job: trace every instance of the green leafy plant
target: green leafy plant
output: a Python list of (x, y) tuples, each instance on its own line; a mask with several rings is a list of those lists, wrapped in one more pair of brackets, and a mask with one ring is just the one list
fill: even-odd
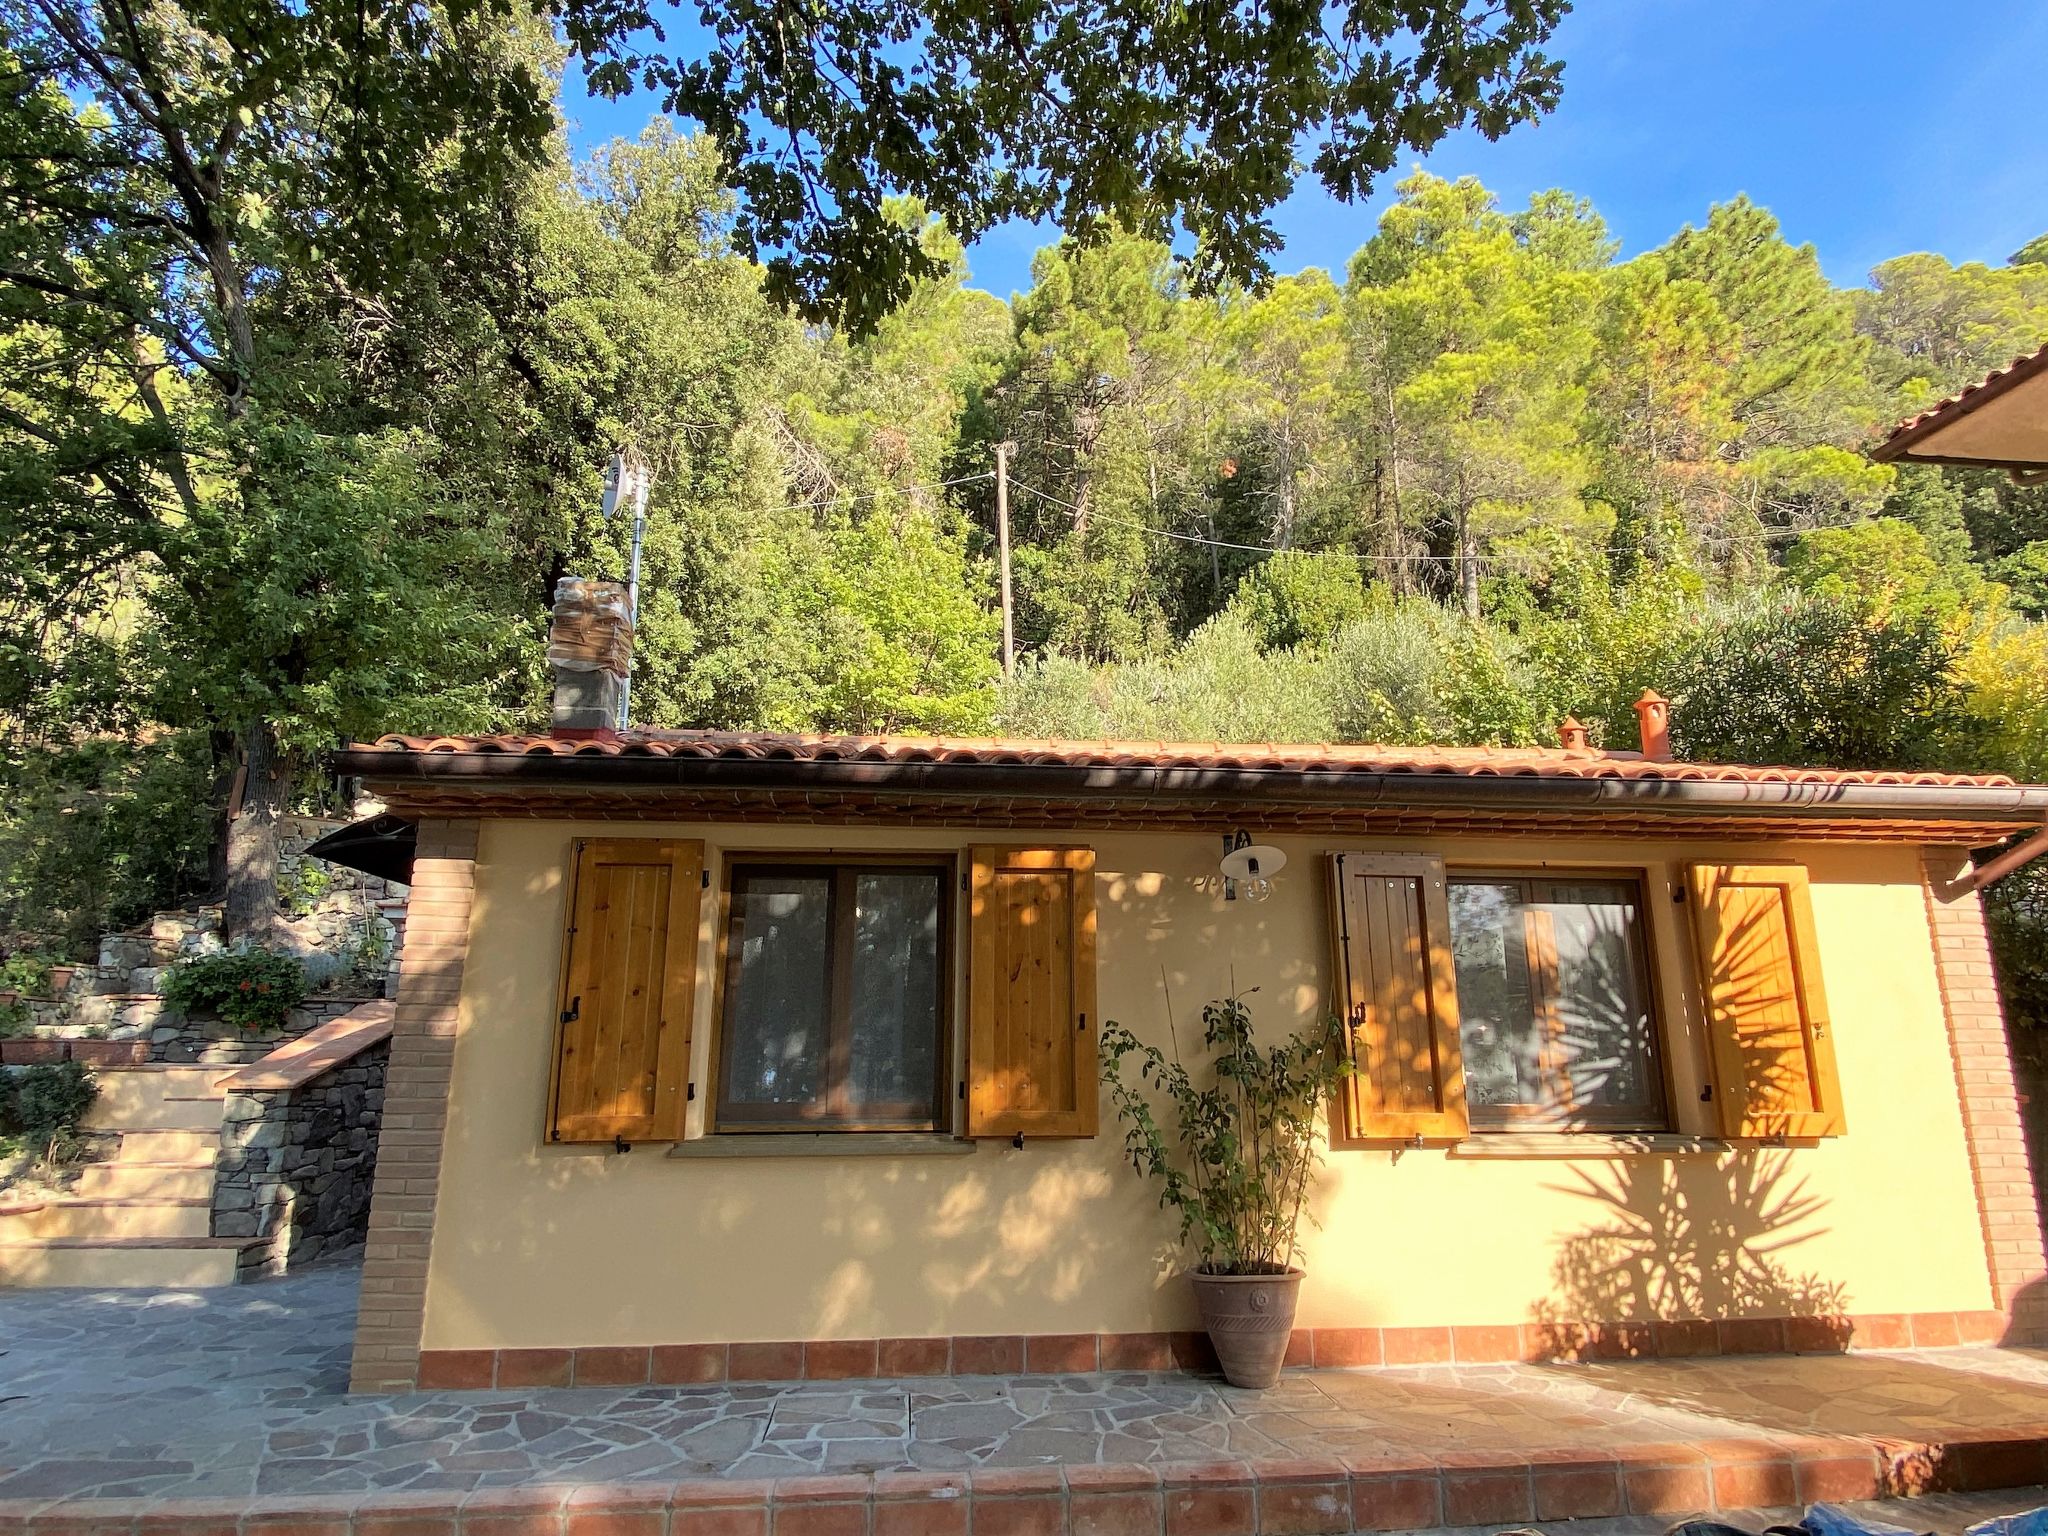
[(227, 1023), (253, 1030), (276, 1028), (307, 992), (304, 965), (295, 957), (261, 949), (251, 948), (194, 958), (177, 965), (164, 980), (160, 989), (165, 999), (182, 1012), (209, 1011)]
[[(1324, 1105), (1351, 1069), (1337, 1020), (1262, 1050), (1256, 1042), (1244, 998), (1235, 995), (1206, 1004), (1202, 1016), (1210, 1082), (1201, 1085), (1180, 1059), (1176, 1032), (1173, 1060), (1116, 1021), (1105, 1021), (1101, 1043), (1102, 1075), (1125, 1127), (1125, 1153), (1137, 1172), (1162, 1181), (1161, 1206), (1178, 1212), (1182, 1242), (1194, 1243), (1201, 1273), (1229, 1275), (1282, 1274), (1291, 1266), (1309, 1178), (1320, 1161)], [(1172, 1111), (1175, 1146), (1155, 1113), (1154, 1095), (1163, 1093)]]
[(46, 955), (29, 951), (17, 951), (0, 960), (0, 993), (12, 992), (28, 996), (42, 996), (47, 995), (51, 963)]
[(47, 1164), (71, 1160), (80, 1145), (79, 1127), (99, 1095), (98, 1085), (88, 1070), (79, 1062), (32, 1066), (0, 1076), (0, 1134), (36, 1152)]
[(287, 917), (297, 918), (307, 916), (334, 887), (335, 881), (331, 872), (321, 864), (302, 859), (296, 863), (282, 867), (277, 878), (278, 904)]

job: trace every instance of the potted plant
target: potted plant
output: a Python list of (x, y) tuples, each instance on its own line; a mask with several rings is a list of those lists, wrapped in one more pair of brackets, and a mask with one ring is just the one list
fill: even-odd
[[(1190, 1276), (1199, 1312), (1227, 1379), (1240, 1387), (1269, 1388), (1278, 1377), (1291, 1333), (1303, 1271), (1296, 1265), (1296, 1235), (1311, 1174), (1320, 1161), (1324, 1109), (1334, 1089), (1351, 1070), (1337, 1021), (1260, 1050), (1242, 996), (1209, 1002), (1202, 1013), (1207, 1062), (1200, 1082), (1182, 1061), (1170, 1016), (1173, 1059), (1114, 1021), (1104, 1021), (1101, 1046), (1104, 1079), (1125, 1129), (1125, 1150), (1135, 1170), (1162, 1182), (1161, 1205), (1179, 1213), (1181, 1239), (1197, 1256)], [(1172, 1145), (1154, 1110), (1160, 1094), (1173, 1119)]]

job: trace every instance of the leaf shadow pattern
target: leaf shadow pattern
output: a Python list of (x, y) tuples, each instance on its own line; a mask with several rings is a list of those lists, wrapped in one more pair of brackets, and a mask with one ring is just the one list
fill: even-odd
[(1668, 1351), (1669, 1338), (1733, 1323), (1714, 1343), (1717, 1351), (1732, 1337), (1739, 1352), (1742, 1319), (1799, 1319), (1797, 1348), (1845, 1349), (1849, 1335), (1846, 1286), (1795, 1266), (1788, 1254), (1826, 1230), (1818, 1221), (1825, 1204), (1794, 1171), (1788, 1151), (1756, 1148), (1705, 1158), (1641, 1158), (1591, 1171), (1577, 1169), (1563, 1191), (1599, 1204), (1603, 1214), (1586, 1229), (1562, 1239), (1553, 1266), (1553, 1291), (1532, 1307), (1541, 1359), (1613, 1358)]

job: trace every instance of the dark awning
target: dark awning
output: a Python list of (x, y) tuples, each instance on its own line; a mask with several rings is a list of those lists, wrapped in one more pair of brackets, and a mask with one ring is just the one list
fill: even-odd
[(412, 879), (418, 832), (415, 823), (395, 815), (382, 814), (337, 829), (307, 846), (307, 854), (380, 878), (409, 884)]

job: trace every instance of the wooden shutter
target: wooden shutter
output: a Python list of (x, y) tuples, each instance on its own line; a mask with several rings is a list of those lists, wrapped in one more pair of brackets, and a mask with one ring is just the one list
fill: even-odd
[(1688, 868), (1689, 896), (1715, 1069), (1715, 1091), (1723, 1134), (1736, 1137), (1816, 1137), (1842, 1134), (1844, 1120), (1804, 867), (1792, 864), (1696, 865)]
[(1097, 1132), (1097, 1025), (1095, 983), (1094, 853), (1085, 848), (1018, 848), (978, 846), (970, 850), (968, 1103), (967, 1134), (977, 1137), (1089, 1137)]
[(1345, 1084), (1346, 1124), (1338, 1139), (1365, 1142), (1461, 1139), (1469, 1132), (1444, 865), (1436, 858), (1348, 853), (1333, 856), (1333, 921), (1340, 998), (1355, 1072)]
[(549, 1113), (549, 1140), (562, 1142), (661, 1141), (681, 1139), (689, 1058), (704, 846), (701, 842), (655, 839), (580, 840), (576, 845)]

